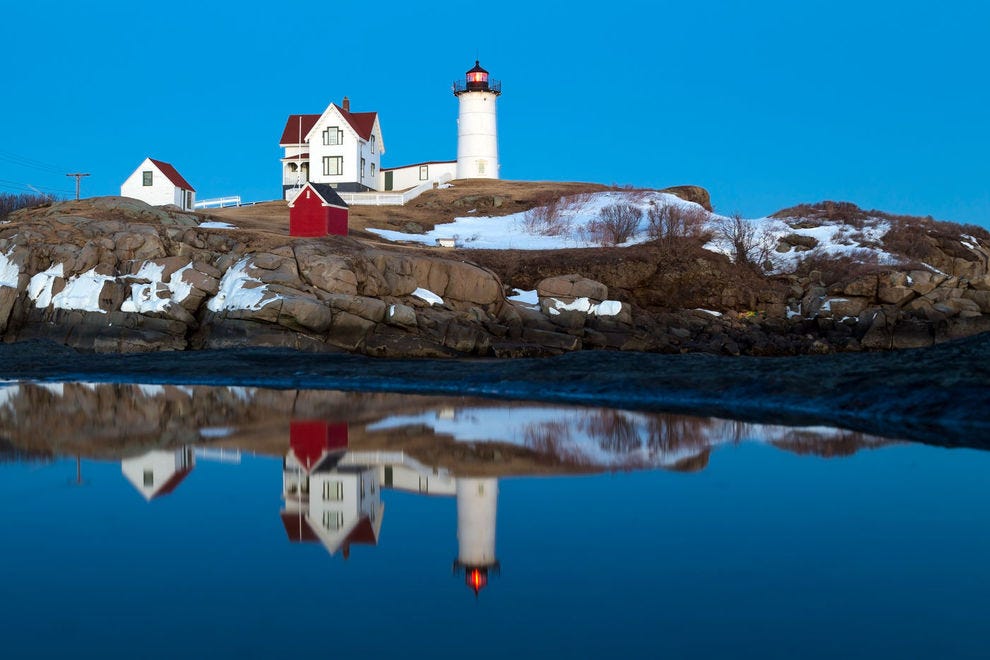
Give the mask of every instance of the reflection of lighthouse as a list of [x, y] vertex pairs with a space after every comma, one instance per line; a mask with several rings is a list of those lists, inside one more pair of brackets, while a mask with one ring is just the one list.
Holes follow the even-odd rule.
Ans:
[[458, 558], [454, 564], [455, 571], [464, 571], [466, 584], [477, 593], [487, 585], [489, 572], [499, 573], [499, 564], [495, 555], [495, 540], [498, 486], [497, 478], [457, 478], [456, 492], [458, 527]]
[[474, 178], [499, 179], [499, 171], [496, 120], [496, 101], [501, 92], [500, 81], [489, 80], [489, 74], [476, 60], [475, 67], [467, 72], [465, 81], [454, 82], [453, 90], [459, 101], [457, 170], [456, 179]]

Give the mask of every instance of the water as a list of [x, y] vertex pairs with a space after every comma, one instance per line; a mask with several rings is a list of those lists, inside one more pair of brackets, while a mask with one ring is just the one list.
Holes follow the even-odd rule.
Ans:
[[278, 655], [456, 657], [648, 655], [682, 657], [984, 657], [990, 586], [990, 512], [986, 492], [990, 454], [970, 449], [949, 450], [825, 428], [797, 429], [691, 417], [445, 398], [214, 388], [10, 384], [0, 389], [0, 501], [4, 502], [0, 633], [5, 657], [105, 656], [150, 658], [183, 656], [270, 657]]

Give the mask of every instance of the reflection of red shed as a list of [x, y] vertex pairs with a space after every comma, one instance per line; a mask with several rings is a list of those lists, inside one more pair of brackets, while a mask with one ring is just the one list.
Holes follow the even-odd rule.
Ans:
[[348, 210], [347, 205], [330, 185], [308, 182], [289, 204], [290, 212], [290, 235], [304, 237], [324, 236], [328, 234], [347, 236]]
[[348, 445], [348, 425], [344, 423], [332, 423], [322, 420], [291, 420], [290, 425], [290, 449], [301, 466], [308, 472], [315, 468], [329, 452], [346, 449]]

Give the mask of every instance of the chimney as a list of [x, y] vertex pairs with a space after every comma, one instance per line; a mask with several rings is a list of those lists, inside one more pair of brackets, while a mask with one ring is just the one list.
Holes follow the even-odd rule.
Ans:
[[350, 112], [350, 101], [349, 99], [346, 95], [343, 99], [342, 104], [343, 111]]

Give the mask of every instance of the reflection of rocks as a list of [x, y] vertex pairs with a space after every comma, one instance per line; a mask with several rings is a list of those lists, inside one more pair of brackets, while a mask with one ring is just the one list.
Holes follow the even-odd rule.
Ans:
[[[663, 415], [614, 410], [528, 404], [509, 404], [463, 398], [442, 399], [410, 395], [281, 390], [254, 388], [69, 383], [9, 385], [0, 389], [0, 426], [7, 429], [10, 444], [20, 452], [112, 458], [159, 455], [172, 460], [179, 448], [198, 445], [244, 449], [276, 455], [284, 454], [291, 420], [292, 435], [315, 434], [317, 445], [344, 446], [363, 451], [381, 450], [401, 452], [424, 465], [447, 468], [456, 474], [489, 475], [592, 471], [642, 468], [697, 469], [713, 447], [751, 440], [826, 456], [847, 454], [860, 448], [879, 446], [886, 441], [859, 433], [826, 429], [810, 430], [677, 415]], [[305, 451], [294, 459], [302, 466], [318, 465], [326, 456]], [[137, 470], [131, 481], [140, 482]], [[163, 480], [156, 476], [152, 488]]]

